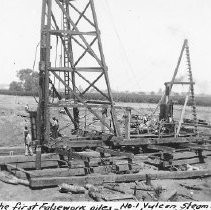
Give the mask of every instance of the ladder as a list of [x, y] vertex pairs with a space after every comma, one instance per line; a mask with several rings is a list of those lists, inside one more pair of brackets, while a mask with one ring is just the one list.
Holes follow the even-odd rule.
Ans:
[[[64, 42], [64, 67], [68, 67], [70, 66], [69, 59], [69, 54], [67, 49], [69, 49], [69, 39], [68, 34], [65, 34], [63, 38]], [[63, 30], [65, 31], [70, 30], [70, 26], [67, 19], [66, 15], [63, 12]], [[69, 88], [70, 82], [70, 73], [67, 71], [65, 71], [64, 74], [64, 80], [65, 82], [68, 86]], [[67, 101], [70, 97], [70, 91], [65, 85], [65, 98]], [[68, 15], [69, 13], [69, 8], [67, 3], [66, 0], [62, 0], [64, 1], [62, 3], [65, 10]]]
[[188, 75], [190, 83], [190, 99], [192, 100], [190, 100], [192, 108], [192, 112], [194, 125], [195, 132], [197, 133], [197, 119], [196, 104], [194, 92], [193, 78], [192, 73], [190, 58], [190, 54], [189, 49], [188, 42], [187, 42], [185, 47], [187, 62]]

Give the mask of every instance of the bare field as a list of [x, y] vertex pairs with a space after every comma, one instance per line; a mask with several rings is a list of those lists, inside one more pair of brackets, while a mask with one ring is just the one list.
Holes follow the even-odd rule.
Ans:
[[[35, 110], [37, 105], [33, 97], [9, 96], [4, 95], [0, 95], [0, 146], [23, 146], [23, 131], [24, 125], [29, 124], [29, 119], [20, 116], [25, 113], [24, 110], [25, 105], [28, 104], [30, 108]], [[77, 201], [92, 201], [87, 194], [83, 195], [65, 194], [61, 194], [57, 188], [51, 188], [40, 190], [32, 190], [27, 187], [19, 185], [11, 185], [1, 182], [0, 183], [0, 199], [7, 201], [15, 200], [32, 201]], [[179, 196], [178, 201], [211, 201], [211, 177], [206, 179], [176, 180], [158, 180], [152, 181], [153, 184], [158, 185], [164, 186], [169, 192], [174, 189], [177, 190], [178, 194], [185, 195], [187, 197]], [[117, 105], [131, 106], [138, 109], [140, 113], [148, 113], [156, 106], [151, 104], [122, 103], [118, 103]], [[197, 107], [199, 118], [204, 119], [211, 121], [211, 109], [208, 107]], [[123, 183], [119, 185], [125, 192], [132, 193], [131, 187], [133, 183]], [[203, 188], [205, 190], [190, 190], [183, 187], [179, 184], [184, 184]], [[195, 165], [201, 168], [211, 168], [211, 159], [208, 158], [207, 164], [201, 165]], [[175, 106], [175, 116], [179, 118], [179, 110], [181, 110], [181, 106]], [[189, 117], [191, 113], [189, 106], [187, 109], [187, 116]], [[210, 133], [210, 129], [206, 131]], [[111, 195], [113, 193], [110, 191]]]

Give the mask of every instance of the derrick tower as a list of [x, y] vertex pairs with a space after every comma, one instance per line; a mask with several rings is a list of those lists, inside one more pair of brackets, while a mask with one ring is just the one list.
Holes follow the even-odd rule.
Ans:
[[[38, 125], [38, 137], [42, 143], [49, 141], [50, 129], [50, 107], [63, 107], [73, 124], [76, 131], [80, 127], [78, 118], [79, 107], [83, 107], [102, 123], [105, 128], [113, 134], [119, 136], [120, 134], [117, 124], [115, 109], [108, 76], [108, 69], [105, 60], [102, 47], [102, 43], [93, 0], [42, 0], [41, 32], [40, 53], [39, 74], [40, 72], [39, 90]], [[110, 110], [111, 122], [110, 124], [105, 121], [99, 113], [93, 108], [98, 105], [105, 106]], [[95, 92], [101, 100], [91, 100], [87, 98], [87, 93], [91, 90]], [[50, 101], [51, 94], [49, 92], [50, 88], [58, 100]], [[58, 56], [60, 59], [59, 63], [57, 60]]]
[[[197, 133], [197, 119], [196, 104], [194, 90], [194, 86], [195, 82], [193, 80], [191, 63], [189, 46], [188, 41], [186, 38], [183, 43], [182, 47], [176, 67], [172, 78], [170, 82], [167, 82], [165, 83], [166, 89], [165, 93], [161, 99], [159, 103], [159, 106], [161, 102], [162, 103], [166, 104], [169, 102], [169, 98], [171, 93], [171, 91], [174, 85], [188, 85], [189, 87], [188, 93], [187, 93], [185, 101], [186, 101], [183, 108], [185, 108], [186, 105], [188, 101], [188, 98], [190, 98], [189, 103], [192, 108], [193, 123], [194, 127], [194, 132]], [[180, 66], [183, 56], [186, 62], [186, 66], [188, 73], [186, 81], [177, 81], [177, 77]], [[179, 123], [179, 127], [178, 132], [179, 132], [183, 118], [182, 116]]]

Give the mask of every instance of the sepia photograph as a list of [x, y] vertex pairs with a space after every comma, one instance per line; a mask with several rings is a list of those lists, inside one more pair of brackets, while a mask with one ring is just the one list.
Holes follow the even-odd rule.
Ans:
[[[175, 210], [175, 202], [186, 202], [181, 209], [208, 209], [208, 205], [198, 206], [192, 202], [211, 202], [211, 0], [30, 0], [1, 0], [0, 13], [0, 68], [0, 200], [7, 202], [16, 201], [11, 210], [86, 210], [82, 206], [75, 209], [56, 206], [56, 203], [48, 206], [46, 202], [171, 202]], [[148, 203], [140, 208], [137, 203], [136, 209], [164, 208], [158, 204], [153, 207]], [[98, 206], [87, 210], [112, 210], [106, 206]], [[29, 207], [21, 202], [43, 202], [39, 207], [37, 203]], [[132, 208], [129, 203], [124, 203], [119, 210]], [[0, 203], [1, 210], [10, 210], [5, 203]]]

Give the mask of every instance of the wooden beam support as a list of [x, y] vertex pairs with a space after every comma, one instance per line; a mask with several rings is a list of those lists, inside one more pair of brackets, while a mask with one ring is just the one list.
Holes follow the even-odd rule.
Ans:
[[33, 172], [30, 176], [31, 178], [40, 177], [65, 177], [78, 176], [85, 175], [85, 171], [84, 168], [76, 168], [72, 169], [66, 168], [56, 168], [54, 169], [46, 169], [33, 171]]
[[153, 145], [166, 144], [170, 144], [189, 143], [194, 142], [196, 143], [204, 140], [204, 138], [196, 137], [180, 137], [176, 138], [172, 137], [164, 138], [138, 138], [127, 140], [122, 139], [124, 138], [119, 138], [114, 136], [112, 139], [112, 140], [115, 145], [124, 146], [135, 146], [148, 145], [152, 144]]
[[[84, 185], [88, 183], [91, 184], [116, 183], [129, 182], [141, 181], [146, 180], [146, 173], [147, 172], [139, 172], [138, 174], [134, 174], [114, 175], [115, 174], [109, 175], [97, 175], [95, 174], [87, 176], [59, 177], [53, 177], [31, 178], [30, 180], [30, 186], [33, 188], [56, 186], [63, 183]], [[152, 180], [159, 179], [163, 180], [164, 179], [185, 179], [189, 178], [206, 177], [211, 176], [211, 170], [201, 170], [197, 171], [177, 171], [173, 172], [163, 171], [158, 171], [148, 172], [147, 174], [150, 175], [150, 176]]]
[[85, 21], [86, 19], [88, 23], [89, 21], [90, 25], [92, 25], [94, 27], [95, 27], [94, 23], [86, 17], [87, 16], [82, 13], [84, 12], [80, 12], [74, 5], [69, 2], [69, 4], [79, 15], [84, 17]]
[[[74, 66], [75, 67], [76, 67], [80, 60], [85, 56], [89, 49], [87, 47], [82, 54], [81, 53], [81, 57], [80, 55], [79, 58], [75, 61]], [[90, 44], [90, 47], [94, 44], [97, 39], [97, 35], [92, 41]]]
[[165, 153], [172, 153], [170, 154], [175, 153], [175, 149], [171, 147], [164, 146], [154, 145], [148, 145], [147, 148], [150, 149], [158, 151], [161, 151]]
[[102, 140], [74, 140], [76, 141], [72, 141], [64, 142], [63, 145], [73, 148], [88, 147], [95, 147], [104, 146], [104, 144]]
[[126, 109], [125, 125], [125, 138], [128, 140], [130, 140], [130, 133], [131, 119], [131, 110], [128, 106]]
[[[110, 132], [114, 134], [115, 133], [114, 131], [107, 123], [103, 122], [102, 118], [93, 110], [92, 109], [89, 105], [87, 105], [85, 101], [68, 86], [61, 78], [61, 77], [54, 72], [52, 72], [55, 77], [66, 87], [71, 91], [78, 101], [79, 100], [83, 105], [84, 103], [84, 105], [93, 115], [99, 119], [101, 123], [102, 123], [108, 128]], [[57, 1], [59, 0], [55, 0]]]
[[[92, 87], [94, 88], [94, 84], [105, 74], [103, 73], [101, 73], [93, 82], [89, 84], [89, 86], [80, 94], [83, 95]], [[107, 96], [106, 97], [107, 99]]]
[[95, 150], [101, 153], [107, 153], [113, 156], [124, 156], [128, 158], [132, 158], [130, 159], [134, 158], [134, 154], [133, 153], [129, 153], [117, 151], [101, 147], [99, 147]]
[[69, 67], [51, 67], [50, 66], [49, 71], [56, 72], [101, 72], [103, 71], [101, 67], [81, 67], [75, 68], [73, 71], [73, 68]]
[[[103, 67], [102, 63], [101, 61], [90, 46], [87, 42], [83, 35], [79, 35], [79, 36], [83, 42], [86, 46], [88, 49], [89, 47], [89, 52], [91, 53], [98, 63], [99, 65]], [[63, 13], [69, 21], [72, 26], [75, 30], [76, 32], [80, 32], [77, 27], [72, 20], [65, 10], [61, 3], [60, 4], [59, 0], [55, 0], [58, 5], [59, 6]]]
[[[56, 103], [49, 104], [49, 107], [68, 107], [75, 108], [73, 107], [81, 108], [85, 108], [87, 107], [80, 103], [75, 104], [67, 101], [66, 102], [64, 101], [60, 101]], [[99, 103], [101, 104], [89, 104], [89, 107], [99, 109], [106, 106], [108, 108], [110, 107], [105, 105], [109, 105], [107, 104], [103, 104]], [[115, 109], [122, 109], [122, 107], [120, 106], [115, 106]]]
[[[0, 165], [11, 163], [19, 163], [30, 162], [34, 162], [36, 161], [36, 157], [35, 155], [31, 156], [19, 155], [16, 155], [12, 156], [0, 156]], [[41, 161], [49, 160], [54, 159], [59, 159], [59, 156], [57, 154], [53, 153], [48, 153], [50, 154], [42, 154], [41, 157]]]
[[77, 32], [73, 30], [50, 30], [50, 34], [52, 35], [61, 36], [66, 36], [66, 34], [71, 35], [69, 36], [76, 35], [89, 35], [96, 36], [96, 31], [82, 32]]
[[[36, 169], [35, 166], [35, 162], [20, 162], [18, 163], [11, 163], [11, 165], [13, 165], [18, 168], [27, 169], [31, 169], [29, 170]], [[49, 160], [47, 161], [42, 161], [41, 167], [42, 169], [45, 168], [49, 168], [53, 167], [51, 168], [55, 167], [54, 168], [59, 166], [58, 163], [59, 160]]]
[[166, 82], [163, 84], [167, 85], [171, 84], [176, 85], [191, 85], [189, 84], [195, 85], [195, 82], [175, 82], [175, 80], [172, 84], [172, 82]]

